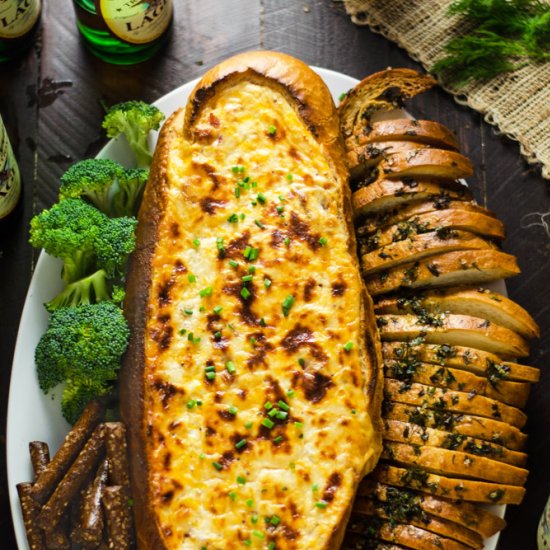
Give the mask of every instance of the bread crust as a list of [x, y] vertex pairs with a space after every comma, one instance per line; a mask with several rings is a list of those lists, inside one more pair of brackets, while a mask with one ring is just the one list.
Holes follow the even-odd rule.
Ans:
[[[336, 112], [329, 92], [318, 76], [303, 63], [286, 55], [272, 52], [249, 52], [227, 60], [208, 72], [196, 86], [184, 111], [178, 111], [166, 123], [161, 132], [139, 216], [137, 247], [130, 264], [125, 308], [132, 335], [120, 379], [121, 414], [128, 428], [131, 463], [131, 476], [135, 499], [134, 507], [138, 547], [153, 550], [165, 548], [153, 510], [145, 445], [149, 435], [143, 406], [147, 307], [151, 290], [152, 264], [168, 188], [167, 164], [169, 151], [176, 138], [192, 138], [192, 129], [204, 106], [225, 87], [244, 81], [272, 87], [282, 94], [299, 114], [322, 149], [339, 185], [343, 196], [343, 218], [348, 228], [348, 250], [356, 260], [356, 245], [353, 232], [350, 195], [347, 184], [347, 173]], [[372, 302], [363, 285], [360, 294], [362, 305], [361, 333], [366, 333], [369, 341], [356, 343], [363, 356], [369, 413], [376, 428], [376, 436], [365, 462], [363, 474], [371, 470], [375, 464], [381, 449], [381, 431], [380, 406], [382, 395], [381, 349], [375, 325]], [[341, 516], [326, 548], [339, 548], [351, 506]]]

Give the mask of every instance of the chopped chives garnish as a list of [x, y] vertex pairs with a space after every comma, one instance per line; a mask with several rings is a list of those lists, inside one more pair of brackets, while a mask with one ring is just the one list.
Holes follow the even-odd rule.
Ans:
[[246, 482], [246, 478], [242, 476], [237, 476], [236, 480], [238, 484], [244, 485]]
[[251, 421], [247, 421], [245, 424], [245, 428], [248, 429], [250, 429], [252, 427], [252, 423]]
[[206, 377], [207, 379], [212, 381], [213, 380], [216, 378], [216, 372], [206, 372]]
[[235, 331], [235, 330], [234, 326], [230, 323], [228, 323], [227, 326], [230, 330]]
[[282, 436], [278, 436], [273, 439], [273, 441], [276, 445], [277, 444], [283, 441], [283, 437]]
[[295, 395], [295, 391], [292, 389], [291, 389], [287, 391], [287, 396], [289, 397], [293, 397]]
[[251, 295], [251, 294], [249, 290], [245, 287], [243, 287], [240, 294], [246, 301]]
[[261, 424], [265, 427], [269, 429], [271, 429], [274, 427], [275, 423], [271, 420], [268, 418], [264, 418]]
[[208, 286], [201, 290], [200, 291], [199, 293], [200, 297], [207, 297], [211, 296], [213, 292], [213, 288], [210, 286]]
[[290, 182], [293, 181], [293, 174], [290, 173], [286, 175], [286, 179]]
[[234, 445], [239, 450], [246, 446], [247, 445], [247, 441], [246, 439], [242, 439]]
[[196, 401], [192, 399], [190, 399], [187, 403], [187, 408], [190, 409], [194, 408], [196, 405]]
[[187, 278], [190, 283], [195, 283], [196, 281], [196, 276], [193, 274], [188, 274], [188, 276]]
[[232, 361], [228, 361], [226, 364], [226, 368], [229, 373], [231, 374], [235, 374], [236, 372], [236, 368], [233, 362]]
[[256, 181], [252, 181], [251, 183], [251, 187], [254, 188], [258, 187], [256, 186], [258, 185]]
[[277, 129], [274, 125], [270, 125], [272, 126], [269, 126], [268, 132], [270, 135], [274, 135], [276, 133]]
[[306, 363], [304, 358], [299, 358], [298, 361], [299, 365], [303, 367], [305, 366], [305, 362]]
[[338, 100], [341, 101], [347, 96], [347, 92], [344, 92], [339, 95]]
[[356, 409], [352, 409], [351, 411], [353, 415], [354, 413], [354, 416], [357, 412]]
[[269, 410], [268, 415], [271, 419], [272, 418], [277, 415], [278, 411], [279, 412], [278, 410], [273, 408], [274, 409]]
[[192, 342], [194, 339], [193, 333], [191, 331], [188, 335], [188, 336], [187, 340]]
[[216, 306], [213, 308], [213, 312], [216, 314], [220, 314], [223, 309], [223, 307], [221, 306]]
[[268, 550], [275, 550], [275, 542], [271, 541], [268, 546], [267, 549]]
[[328, 240], [326, 237], [322, 237], [319, 239], [319, 243], [321, 246], [325, 246], [327, 244]]
[[242, 222], [245, 218], [245, 214], [243, 213], [241, 213], [239, 217]]
[[281, 195], [277, 197], [279, 198], [278, 199], [281, 201], [285, 201], [285, 198]]
[[245, 282], [249, 282], [253, 280], [253, 276], [254, 275], [250, 274], [242, 277], [242, 281]]
[[236, 165], [231, 168], [231, 169], [234, 174], [243, 173], [245, 169], [244, 170], [244, 166], [240, 165]]
[[284, 207], [282, 206], [277, 206], [276, 209], [279, 214], [282, 214], [284, 211]]
[[232, 213], [228, 218], [227, 221], [231, 223], [237, 223], [238, 221], [238, 217], [236, 213]]
[[193, 342], [194, 344], [198, 344], [201, 340], [201, 338], [199, 337], [197, 337], [193, 339]]
[[216, 239], [216, 243], [217, 249], [221, 252], [223, 252], [225, 250], [223, 242], [223, 238], [219, 237], [217, 238]]
[[233, 260], [230, 260], [229, 263], [230, 266], [234, 268], [237, 268], [239, 264], [237, 264], [239, 263]]
[[223, 467], [220, 463], [215, 461], [212, 464], [216, 470], [220, 471], [224, 468]]
[[265, 538], [265, 536], [262, 532], [254, 530], [253, 532], [252, 530], [252, 534], [258, 538], [263, 539]]
[[290, 407], [284, 401], [280, 400], [278, 402], [279, 407], [285, 411], [289, 411]]
[[236, 198], [240, 198], [240, 189], [237, 185], [234, 190], [234, 194]]
[[199, 312], [203, 313], [204, 311], [205, 313], [206, 309], [204, 306], [200, 306], [199, 308]]
[[205, 372], [210, 372], [215, 371], [215, 365], [207, 365], [205, 368]]
[[186, 334], [187, 330], [185, 329], [181, 329], [179, 332], [180, 336], [181, 334], [182, 336]]
[[254, 503], [253, 499], [247, 499], [245, 502], [248, 507], [253, 507]]
[[253, 514], [251, 518], [251, 522], [254, 524], [256, 524], [258, 521], [258, 516], [257, 514]]
[[252, 544], [252, 543], [251, 539], [246, 539], [244, 542], [245, 545], [247, 546], [251, 546]]
[[228, 412], [234, 416], [237, 415], [238, 411], [237, 407], [236, 407], [232, 405], [228, 407]]
[[266, 322], [264, 318], [261, 318], [259, 322], [259, 324], [261, 327], [265, 327], [266, 326]]
[[203, 459], [207, 456], [203, 453], [201, 453], [199, 456], [200, 459]]
[[280, 420], [285, 420], [288, 416], [288, 412], [282, 411], [277, 411], [275, 417]]
[[318, 491], [318, 487], [319, 488], [317, 483], [316, 483], [312, 485], [312, 491], [314, 492]]
[[268, 288], [271, 286], [272, 282], [269, 278], [265, 277], [267, 278], [264, 278], [264, 285], [267, 289]]
[[289, 237], [286, 237], [283, 242], [286, 246], [289, 246], [291, 241]]
[[251, 274], [255, 274], [256, 271], [256, 267], [252, 265], [251, 264], [248, 268], [248, 273]]
[[248, 246], [246, 246], [245, 250], [243, 251], [243, 255], [247, 260], [249, 257], [250, 253], [252, 249], [252, 247]]
[[304, 424], [301, 422], [294, 422], [294, 426], [299, 429], [303, 428]]
[[271, 517], [270, 522], [272, 525], [276, 526], [280, 524], [281, 520], [278, 516], [275, 515]]
[[259, 256], [259, 252], [261, 251], [257, 248], [252, 248], [248, 259], [251, 261], [255, 261]]
[[197, 399], [196, 402], [198, 406], [201, 406], [202, 404], [202, 400]]
[[256, 219], [254, 222], [260, 229], [264, 229], [265, 227], [263, 223]]
[[271, 410], [273, 408], [273, 404], [271, 402], [267, 401], [264, 405], [264, 408], [267, 410]]
[[349, 341], [343, 346], [344, 350], [348, 352], [352, 350], [354, 344], [352, 343], [354, 342]]
[[222, 335], [221, 331], [217, 331], [214, 333], [214, 337], [216, 340], [220, 340], [222, 336]]
[[254, 199], [251, 203], [252, 206], [256, 206], [257, 205], [257, 201], [255, 200]]
[[320, 502], [316, 502], [315, 505], [318, 508], [323, 509], [327, 508], [328, 504], [326, 501], [318, 501]]
[[231, 500], [235, 501], [236, 500], [238, 495], [237, 494], [235, 491], [230, 491], [228, 494], [228, 495], [231, 499]]
[[195, 248], [198, 248], [200, 245], [200, 240], [197, 238], [196, 237], [193, 241], [193, 244]]
[[295, 301], [295, 299], [293, 295], [288, 295], [284, 300], [282, 304], [282, 310], [285, 317], [287, 317], [289, 313], [289, 312], [293, 305]]
[[266, 203], [267, 199], [265, 195], [262, 193], [258, 193], [257, 198], [258, 203], [262, 204], [262, 205]]

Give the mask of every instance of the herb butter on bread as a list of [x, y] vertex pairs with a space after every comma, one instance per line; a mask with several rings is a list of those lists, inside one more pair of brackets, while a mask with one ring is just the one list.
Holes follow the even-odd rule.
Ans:
[[126, 309], [133, 336], [121, 376], [121, 411], [128, 428], [138, 547], [195, 549], [270, 548], [320, 549], [339, 548], [356, 490], [363, 475], [373, 469], [381, 451], [380, 403], [382, 382], [380, 350], [371, 302], [362, 283], [353, 232], [347, 174], [335, 107], [324, 83], [306, 65], [284, 54], [256, 52], [233, 57], [208, 72], [195, 88], [185, 108], [167, 120], [160, 137], [139, 217], [137, 248], [130, 267]]

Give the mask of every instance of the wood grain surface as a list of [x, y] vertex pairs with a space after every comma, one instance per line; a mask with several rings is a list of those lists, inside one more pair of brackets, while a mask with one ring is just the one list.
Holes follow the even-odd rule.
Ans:
[[[41, 35], [34, 49], [19, 62], [0, 66], [0, 112], [5, 119], [24, 178], [24, 195], [16, 215], [7, 223], [0, 224], [0, 355], [2, 364], [0, 374], [0, 537], [2, 549], [16, 548], [11, 525], [5, 468], [5, 426], [11, 362], [20, 317], [36, 254], [27, 243], [29, 218], [56, 200], [60, 176], [73, 161], [95, 155], [106, 141], [100, 130], [103, 103], [109, 104], [132, 98], [151, 101], [195, 77], [231, 54], [251, 49], [268, 49], [286, 52], [310, 63], [360, 78], [389, 66], [420, 68], [403, 50], [367, 29], [353, 26], [339, 2], [318, 0], [175, 0], [175, 20], [170, 41], [162, 53], [144, 64], [125, 68], [107, 65], [87, 52], [78, 36], [71, 4], [68, 0], [45, 1]], [[496, 212], [507, 228], [506, 251], [516, 255], [524, 274], [508, 282], [509, 296], [528, 309], [542, 328], [542, 338], [533, 345], [532, 364], [542, 369], [541, 382], [534, 387], [528, 404], [529, 462], [530, 475], [524, 504], [507, 509], [508, 526], [501, 536], [499, 550], [536, 549], [536, 526], [550, 489], [550, 437], [547, 430], [550, 425], [550, 373], [545, 372], [545, 359], [550, 347], [550, 199], [547, 182], [521, 159], [517, 144], [496, 134], [478, 113], [459, 105], [438, 88], [417, 99], [409, 108], [415, 116], [436, 120], [456, 130], [465, 153], [474, 161], [476, 176], [468, 180], [478, 200]]]

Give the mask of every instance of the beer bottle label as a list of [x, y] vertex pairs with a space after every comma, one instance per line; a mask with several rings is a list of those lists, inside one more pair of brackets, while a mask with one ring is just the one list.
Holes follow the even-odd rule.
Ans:
[[125, 42], [132, 44], [146, 44], [157, 39], [165, 32], [171, 21], [173, 5], [171, 0], [96, 0], [96, 9], [105, 22], [110, 32]]
[[21, 37], [31, 30], [40, 15], [40, 0], [0, 0], [0, 39], [13, 39]]
[[11, 145], [1, 118], [0, 116], [0, 219], [8, 215], [15, 207], [19, 198], [21, 189], [21, 185], [19, 169], [12, 150]]

